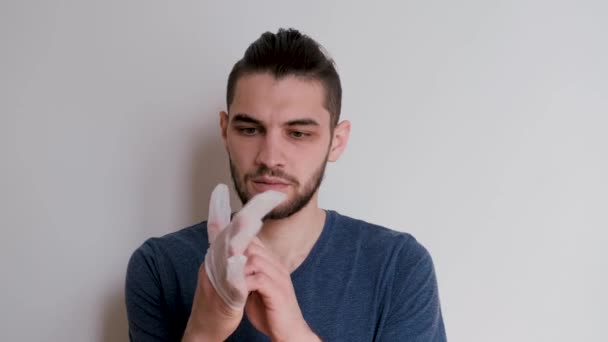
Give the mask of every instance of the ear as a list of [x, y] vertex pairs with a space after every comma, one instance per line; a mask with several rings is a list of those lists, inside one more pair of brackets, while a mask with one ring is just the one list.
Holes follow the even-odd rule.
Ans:
[[219, 112], [220, 122], [221, 133], [225, 146], [227, 142], [227, 134], [228, 124], [229, 120], [228, 113], [224, 111]]
[[334, 130], [332, 138], [332, 141], [328, 157], [328, 161], [333, 162], [337, 161], [344, 150], [347, 144], [350, 133], [351, 125], [350, 121], [344, 120], [337, 125]]

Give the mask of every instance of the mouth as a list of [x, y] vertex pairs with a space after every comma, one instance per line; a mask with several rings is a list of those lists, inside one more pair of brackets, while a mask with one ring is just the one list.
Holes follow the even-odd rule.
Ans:
[[275, 190], [279, 191], [284, 190], [289, 186], [289, 183], [282, 179], [269, 177], [260, 177], [251, 180], [254, 188], [258, 191], [262, 192], [269, 190]]

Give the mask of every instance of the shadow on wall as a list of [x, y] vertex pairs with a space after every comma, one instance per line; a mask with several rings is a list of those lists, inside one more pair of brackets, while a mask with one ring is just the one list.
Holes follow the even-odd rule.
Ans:
[[[218, 127], [216, 134], [202, 134], [197, 139], [192, 149], [194, 151], [191, 157], [189, 190], [190, 204], [188, 222], [194, 224], [206, 220], [208, 213], [209, 197], [214, 187], [221, 182], [227, 184], [232, 188], [232, 181], [230, 176], [228, 160]], [[104, 310], [104, 330], [102, 342], [115, 342], [128, 341], [128, 327], [123, 286], [116, 289], [108, 296]], [[231, 190], [231, 202], [233, 210], [240, 208], [240, 202], [234, 192]]]
[[190, 187], [192, 196], [191, 201], [191, 216], [192, 222], [200, 222], [206, 219], [208, 214], [209, 200], [211, 193], [217, 184], [222, 183], [229, 185], [231, 189], [230, 195], [231, 203], [231, 207], [233, 211], [239, 209], [241, 205], [240, 201], [234, 191], [229, 166], [228, 157], [219, 130], [219, 123], [217, 123], [217, 133], [206, 136], [202, 136], [197, 146], [197, 151], [192, 159], [193, 163], [191, 169], [193, 173], [190, 178], [192, 182]]
[[116, 289], [109, 295], [105, 301], [106, 305], [104, 309], [104, 331], [102, 339], [100, 342], [114, 342], [129, 341], [128, 334], [128, 326], [126, 316], [126, 311], [124, 302], [124, 291], [122, 287], [120, 289]]

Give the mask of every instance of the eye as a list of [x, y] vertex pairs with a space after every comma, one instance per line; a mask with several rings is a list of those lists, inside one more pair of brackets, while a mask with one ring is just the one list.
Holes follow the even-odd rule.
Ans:
[[299, 131], [291, 131], [290, 134], [290, 136], [296, 139], [302, 139], [309, 136], [311, 135], [308, 133], [303, 132]]
[[238, 127], [237, 129], [239, 132], [240, 133], [247, 136], [252, 136], [257, 134], [258, 133], [258, 129], [254, 127]]

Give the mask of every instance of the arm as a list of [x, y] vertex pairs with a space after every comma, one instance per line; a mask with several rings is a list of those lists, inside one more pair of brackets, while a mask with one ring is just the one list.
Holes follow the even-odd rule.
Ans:
[[[209, 219], [207, 227], [211, 244], [207, 250], [204, 261], [198, 269], [197, 282], [190, 315], [184, 333], [184, 341], [222, 341], [229, 337], [237, 328], [242, 319], [244, 306], [248, 296], [248, 292], [243, 269], [246, 258], [241, 254], [262, 225], [261, 218], [276, 205], [283, 201], [285, 196], [280, 193], [270, 192], [257, 195], [238, 213], [234, 220], [230, 223], [230, 214], [228, 188], [220, 184], [212, 194]], [[167, 312], [163, 289], [158, 272], [157, 255], [148, 241], [134, 253], [129, 263], [126, 285], [126, 298], [129, 323], [129, 333], [131, 341], [176, 341], [181, 339], [182, 331], [174, 326], [173, 319]]]
[[248, 257], [245, 272], [248, 289], [252, 291], [247, 300], [245, 310], [249, 320], [255, 328], [270, 337], [271, 341], [279, 342], [288, 341], [316, 342], [321, 340], [308, 325], [303, 316], [293, 286], [289, 270], [276, 257], [273, 253], [264, 246], [256, 236], [244, 254]]
[[129, 341], [223, 341], [235, 330], [242, 318], [242, 310], [235, 311], [228, 307], [218, 296], [209, 281], [203, 264], [199, 269], [197, 284], [191, 313], [185, 329], [177, 326], [174, 318], [168, 311], [164, 297], [166, 289], [163, 289], [160, 279], [158, 262], [161, 262], [150, 242], [147, 242], [133, 253], [128, 266], [125, 293], [129, 326]]
[[394, 268], [394, 280], [390, 294], [390, 307], [386, 321], [382, 327], [379, 341], [443, 342], [447, 340], [440, 305], [436, 276], [431, 256], [425, 248], [413, 239], [400, 252]]
[[173, 340], [167, 318], [164, 313], [159, 279], [156, 271], [153, 250], [149, 244], [145, 243], [133, 253], [128, 264], [125, 289], [125, 296], [129, 328], [129, 337], [130, 341], [168, 341]]

